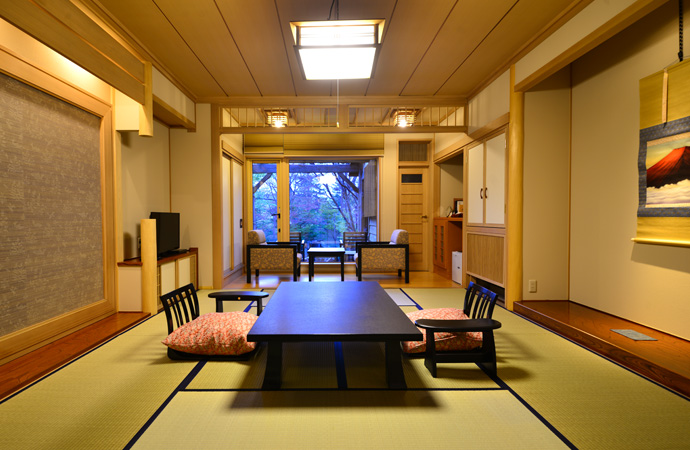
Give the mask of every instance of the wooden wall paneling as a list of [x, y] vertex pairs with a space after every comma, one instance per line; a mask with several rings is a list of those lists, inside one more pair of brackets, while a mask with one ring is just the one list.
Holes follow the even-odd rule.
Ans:
[[466, 248], [467, 260], [467, 266], [466, 273], [483, 280], [491, 282], [502, 287], [504, 286], [504, 245], [505, 237], [501, 234], [492, 234], [482, 231], [468, 231], [466, 236], [467, 244]]

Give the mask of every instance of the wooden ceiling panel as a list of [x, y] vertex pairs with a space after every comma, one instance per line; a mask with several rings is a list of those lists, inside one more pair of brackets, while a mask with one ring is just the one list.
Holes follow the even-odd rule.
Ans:
[[158, 62], [191, 92], [197, 96], [224, 96], [223, 90], [201, 63], [156, 5], [153, 0], [99, 0], [100, 4], [110, 13], [111, 17], [121, 24], [146, 50], [153, 54]]
[[[428, 49], [429, 45], [433, 40], [455, 4], [457, 0], [448, 0], [428, 2], [422, 10], [418, 7], [418, 2], [411, 0], [397, 2], [390, 21], [386, 24], [382, 46], [375, 73], [369, 85], [368, 95], [400, 95], [415, 69]], [[433, 93], [440, 85], [427, 87]]]
[[285, 48], [282, 44], [283, 36], [274, 1], [270, 0], [254, 0], [250, 2], [217, 2], [218, 8], [228, 26], [237, 45], [241, 50], [241, 56], [249, 69], [258, 88], [259, 94], [263, 96], [272, 96], [295, 95], [290, 64]]
[[[97, 3], [120, 25], [135, 43], [153, 55], [153, 62], [198, 100], [209, 101], [230, 97], [265, 98], [332, 97], [336, 95], [336, 83], [332, 81], [307, 81], [303, 77], [295, 51], [290, 21], [328, 21], [332, 2], [328, 0], [81, 0]], [[385, 19], [384, 38], [372, 80], [340, 80], [339, 95], [353, 97], [426, 97], [433, 96], [466, 97], [509, 64], [510, 59], [562, 12], [575, 4], [591, 0], [432, 0], [344, 0], [339, 2], [339, 19]], [[336, 20], [336, 11], [332, 11], [331, 20]]]
[[[489, 2], [478, 2], [469, 0], [461, 0], [456, 5], [423, 59], [403, 91], [402, 95], [434, 95], [437, 91], [490, 32], [497, 22], [512, 8], [516, 0], [493, 0]], [[502, 44], [506, 47], [518, 44], [508, 40]], [[458, 95], [460, 91], [454, 91], [452, 95]]]
[[156, 0], [157, 5], [199, 60], [221, 88], [225, 96], [246, 96], [259, 95], [259, 91], [233, 39], [223, 18], [219, 12], [214, 0], [196, 0], [192, 2], [185, 0]]
[[[523, 0], [517, 3], [511, 11], [448, 80], [446, 84], [438, 91], [438, 95], [447, 95], [458, 90], [471, 91], [479, 86], [499, 68], [506, 68], [511, 59], [522, 46], [536, 36], [548, 22], [555, 19], [573, 0], [532, 0], [528, 2]], [[479, 67], [485, 67], [486, 71], [480, 72], [475, 69]], [[506, 46], [505, 42], [514, 42], [514, 45]]]

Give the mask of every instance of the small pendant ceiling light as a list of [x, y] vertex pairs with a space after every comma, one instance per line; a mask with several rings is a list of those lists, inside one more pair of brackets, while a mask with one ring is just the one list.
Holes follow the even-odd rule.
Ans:
[[285, 127], [288, 121], [288, 112], [283, 110], [272, 110], [266, 112], [268, 124], [274, 127], [278, 128]]
[[371, 77], [380, 47], [384, 23], [384, 19], [364, 20], [338, 20], [338, 0], [334, 0], [332, 7], [336, 6], [336, 20], [309, 22], [290, 22], [295, 42], [295, 49], [304, 75], [307, 80], [364, 79]]
[[409, 127], [414, 124], [416, 115], [418, 111], [414, 109], [398, 109], [393, 112], [393, 116], [394, 120], [396, 126], [403, 127]]

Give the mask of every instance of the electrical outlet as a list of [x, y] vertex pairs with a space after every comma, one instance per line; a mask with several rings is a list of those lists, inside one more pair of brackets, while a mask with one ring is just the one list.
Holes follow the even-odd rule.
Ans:
[[529, 280], [528, 285], [528, 291], [531, 293], [536, 293], [537, 291], [537, 280]]

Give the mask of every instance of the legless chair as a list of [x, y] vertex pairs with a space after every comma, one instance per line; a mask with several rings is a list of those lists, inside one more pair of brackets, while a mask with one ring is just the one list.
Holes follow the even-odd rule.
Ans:
[[495, 376], [497, 372], [495, 344], [493, 331], [501, 327], [501, 323], [492, 319], [497, 294], [474, 283], [470, 283], [465, 296], [463, 309], [442, 308], [417, 311], [407, 314], [417, 327], [425, 331], [425, 341], [415, 341], [403, 342], [403, 351], [407, 353], [416, 353], [425, 352], [425, 365], [433, 377], [437, 377], [437, 363], [452, 362], [474, 362], [483, 368], [490, 374]]
[[160, 296], [167, 322], [168, 336], [162, 343], [168, 347], [167, 352], [169, 359], [176, 360], [246, 360], [250, 358], [257, 348], [255, 343], [246, 341], [247, 334], [257, 319], [255, 315], [239, 311], [223, 313], [212, 313], [200, 315], [199, 303], [195, 287], [192, 283]]
[[248, 234], [246, 249], [247, 273], [247, 283], [251, 283], [251, 274], [254, 270], [257, 281], [258, 279], [260, 270], [266, 270], [289, 271], [293, 273], [293, 281], [297, 281], [300, 274], [302, 255], [298, 250], [300, 244], [296, 242], [266, 242], [265, 233], [261, 230], [250, 230]]

